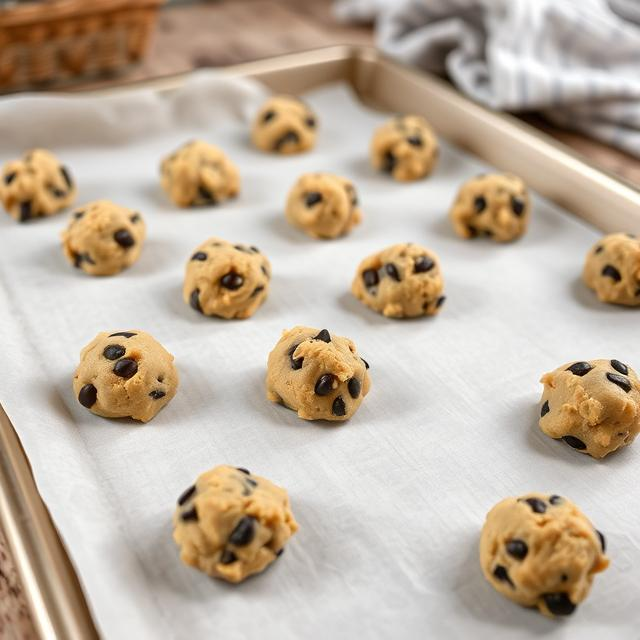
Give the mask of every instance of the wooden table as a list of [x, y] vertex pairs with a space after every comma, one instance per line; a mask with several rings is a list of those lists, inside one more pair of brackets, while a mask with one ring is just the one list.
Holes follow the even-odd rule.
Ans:
[[[95, 88], [178, 73], [201, 67], [220, 66], [273, 55], [335, 44], [373, 44], [373, 34], [371, 28], [346, 26], [336, 23], [331, 16], [331, 0], [220, 0], [216, 2], [170, 6], [161, 12], [148, 56], [142, 64], [117, 77], [83, 83], [73, 89]], [[0, 640], [34, 640], [37, 635], [31, 623], [26, 602], [8, 551], [0, 530]], [[575, 133], [561, 130], [534, 116], [526, 116], [526, 120], [582, 153], [595, 164], [640, 185], [640, 160]]]

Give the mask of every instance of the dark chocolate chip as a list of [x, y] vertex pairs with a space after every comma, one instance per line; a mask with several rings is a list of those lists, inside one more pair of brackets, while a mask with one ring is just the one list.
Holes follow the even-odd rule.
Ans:
[[215, 196], [204, 186], [200, 185], [198, 189], [198, 197], [202, 200], [204, 200], [208, 202], [215, 203]]
[[255, 487], [256, 487], [258, 483], [254, 480], [250, 478], [245, 479], [245, 480], [250, 486]]
[[130, 219], [131, 223], [135, 224], [139, 222], [141, 219], [141, 218], [140, 214], [136, 213], [134, 213], [134, 214], [130, 216]]
[[438, 308], [442, 306], [446, 299], [446, 296], [441, 296], [437, 299], [436, 304], [436, 308]]
[[240, 467], [236, 467], [237, 470], [247, 475], [250, 475], [250, 471], [248, 469]]
[[276, 557], [277, 557], [281, 556], [284, 552], [284, 548], [281, 548], [275, 552]]
[[78, 220], [82, 218], [85, 214], [85, 211], [78, 211], [73, 214], [75, 219]]
[[507, 553], [512, 556], [520, 560], [524, 559], [527, 555], [528, 551], [528, 547], [526, 543], [522, 540], [518, 539], [514, 539], [507, 542], [506, 547]]
[[511, 586], [511, 587], [515, 588], [515, 586], [510, 578], [507, 569], [502, 565], [497, 565], [494, 570], [493, 574], [496, 579], [503, 582], [508, 582]]
[[157, 400], [163, 398], [161, 397], [165, 397], [166, 393], [164, 391], [160, 390], [153, 390], [148, 394], [152, 399]]
[[255, 533], [255, 518], [248, 516], [244, 516], [234, 528], [229, 537], [228, 542], [237, 546], [246, 546], [253, 540]]
[[407, 138], [407, 142], [411, 145], [417, 147], [422, 147], [423, 145], [423, 141], [421, 136], [415, 135], [416, 136], [411, 136]]
[[288, 131], [275, 142], [274, 146], [274, 150], [279, 151], [285, 146], [289, 144], [297, 144], [299, 141], [299, 137], [297, 133], [293, 131]]
[[476, 237], [478, 235], [478, 231], [477, 230], [474, 226], [470, 225], [467, 225], [467, 229], [470, 236], [472, 238]]
[[240, 288], [244, 283], [244, 278], [240, 275], [232, 271], [224, 275], [220, 280], [221, 286], [227, 289], [232, 290], [236, 290]]
[[207, 254], [201, 251], [197, 251], [199, 252], [194, 253], [191, 258], [191, 261], [206, 261], [208, 257]]
[[601, 253], [604, 249], [605, 248], [601, 245], [599, 245], [594, 249], [594, 253], [597, 254]]
[[483, 196], [479, 196], [474, 199], [474, 206], [476, 213], [481, 213], [486, 207], [486, 200]]
[[583, 441], [576, 437], [569, 435], [562, 437], [562, 440], [566, 442], [570, 446], [575, 449], [580, 450], [584, 450], [588, 447]]
[[63, 190], [57, 188], [57, 187], [52, 186], [48, 188], [50, 192], [51, 192], [54, 197], [59, 198], [63, 197], [68, 193]]
[[60, 172], [64, 179], [69, 189], [73, 187], [73, 182], [70, 173], [66, 167], [64, 166], [60, 166]]
[[596, 533], [600, 541], [601, 547], [603, 554], [606, 550], [606, 540], [603, 534], [598, 530], [596, 530]]
[[624, 234], [629, 238], [634, 239], [636, 239], [636, 235], [629, 233]]
[[262, 285], [258, 285], [253, 291], [250, 297], [252, 298], [256, 296], [266, 288]]
[[96, 387], [92, 384], [86, 384], [81, 388], [78, 396], [78, 400], [83, 406], [87, 408], [91, 408], [95, 403], [97, 399], [97, 391]]
[[333, 415], [338, 416], [344, 416], [346, 413], [346, 406], [344, 401], [341, 396], [337, 396], [334, 400], [332, 407], [332, 411]]
[[609, 277], [615, 281], [613, 282], [619, 282], [621, 279], [621, 275], [617, 268], [611, 265], [606, 265], [602, 270], [601, 275], [604, 276]]
[[537, 498], [527, 498], [523, 500], [529, 505], [533, 512], [541, 514], [545, 513], [547, 508], [545, 503], [541, 500]]
[[589, 363], [584, 361], [580, 361], [573, 364], [566, 369], [566, 371], [572, 371], [570, 372], [577, 376], [582, 376], [586, 375], [593, 368]]
[[310, 208], [323, 200], [322, 194], [318, 192], [310, 192], [305, 194], [304, 198], [305, 200], [305, 205]]
[[351, 397], [355, 399], [359, 397], [361, 390], [361, 384], [358, 379], [354, 377], [348, 381], [348, 389]]
[[329, 331], [325, 329], [323, 329], [312, 339], [319, 340], [320, 340], [326, 343], [330, 343], [331, 341], [331, 337]]
[[263, 264], [261, 267], [261, 270], [266, 277], [269, 278], [269, 273], [267, 269]]
[[252, 252], [256, 253], [260, 253], [260, 250], [255, 246], [251, 246], [250, 249]]
[[5, 184], [9, 185], [15, 178], [17, 174], [16, 172], [10, 172], [4, 176], [4, 180]]
[[401, 278], [396, 267], [393, 263], [387, 263], [384, 268], [386, 272], [390, 277], [400, 283], [401, 279]]
[[627, 393], [631, 392], [632, 386], [628, 378], [617, 374], [611, 373], [607, 373], [606, 376], [609, 381], [617, 385]]
[[610, 362], [611, 366], [617, 371], [621, 374], [626, 375], [628, 375], [628, 369], [627, 365], [626, 365], [620, 361], [613, 358]]
[[550, 504], [554, 505], [555, 506], [564, 502], [564, 498], [558, 495], [555, 494], [550, 496], [549, 500]]
[[110, 334], [109, 338], [110, 337], [114, 337], [121, 336], [127, 338], [133, 337], [137, 335], [136, 333], [130, 332], [115, 332], [117, 333]]
[[126, 349], [123, 345], [113, 344], [107, 346], [103, 351], [103, 356], [110, 360], [117, 360], [125, 355]]
[[132, 359], [128, 358], [123, 358], [117, 362], [114, 366], [113, 371], [116, 375], [123, 378], [128, 379], [135, 375], [138, 370], [138, 366], [136, 361]]
[[200, 292], [198, 288], [197, 288], [192, 291], [190, 296], [189, 303], [192, 308], [197, 311], [201, 313], [203, 312], [200, 304], [199, 297]]
[[421, 256], [415, 260], [414, 265], [414, 273], [420, 273], [427, 272], [434, 268], [435, 262], [430, 258], [426, 256]]
[[362, 272], [362, 277], [366, 288], [371, 288], [377, 286], [379, 282], [379, 278], [377, 270], [373, 269], [368, 269]]
[[364, 364], [366, 369], [369, 369], [370, 367], [368, 363], [365, 359], [361, 358], [360, 358]]
[[236, 561], [237, 560], [237, 556], [233, 552], [228, 550], [224, 550], [220, 558], [220, 563], [224, 565], [230, 564]]
[[293, 358], [293, 354], [299, 345], [297, 344], [291, 347], [288, 352], [291, 368], [295, 370], [299, 370], [302, 367], [304, 358], [302, 357], [295, 359]]
[[20, 222], [24, 222], [30, 219], [32, 214], [32, 205], [31, 201], [23, 201], [20, 205]]
[[545, 594], [542, 596], [548, 609], [553, 615], [560, 616], [564, 616], [572, 614], [576, 610], [576, 605], [572, 603], [567, 594], [563, 592], [555, 593]]
[[135, 245], [135, 240], [131, 234], [127, 229], [120, 229], [114, 233], [114, 238], [117, 243], [123, 248], [127, 249]]
[[307, 117], [305, 121], [306, 125], [310, 128], [315, 128], [316, 124], [315, 118], [310, 116], [308, 117]]
[[541, 407], [540, 416], [543, 417], [548, 413], [550, 409], [548, 401], [545, 401]]
[[390, 151], [388, 151], [384, 154], [382, 166], [382, 171], [390, 174], [394, 171], [397, 161], [395, 155]]
[[513, 211], [516, 216], [521, 216], [523, 213], [525, 208], [525, 204], [523, 200], [514, 196], [511, 199], [511, 207]]
[[250, 250], [246, 247], [242, 245], [234, 245], [234, 249], [246, 253], [250, 253]]
[[335, 378], [332, 374], [324, 374], [317, 379], [314, 390], [317, 395], [323, 396], [327, 395], [332, 392], [334, 388], [333, 385]]
[[176, 502], [180, 506], [184, 505], [196, 492], [196, 486], [192, 485], [181, 494]]
[[181, 517], [182, 521], [198, 521], [198, 514], [197, 510], [195, 506], [193, 506], [190, 510], [183, 512], [180, 517]]
[[269, 110], [263, 114], [262, 118], [262, 122], [264, 123], [268, 122], [273, 119], [276, 115], [275, 111]]

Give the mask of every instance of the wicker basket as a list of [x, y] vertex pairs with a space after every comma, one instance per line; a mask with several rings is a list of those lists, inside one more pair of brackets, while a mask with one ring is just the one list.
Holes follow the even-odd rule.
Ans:
[[39, 0], [41, 1], [14, 5], [0, 9], [0, 91], [16, 90], [31, 86], [63, 82], [76, 78], [114, 72], [140, 59], [145, 52], [157, 15], [158, 8], [165, 0]]

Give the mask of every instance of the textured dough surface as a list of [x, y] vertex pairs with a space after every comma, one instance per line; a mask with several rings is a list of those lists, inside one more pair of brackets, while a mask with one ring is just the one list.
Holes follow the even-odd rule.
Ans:
[[245, 469], [220, 465], [200, 475], [193, 486], [189, 488], [180, 496], [174, 518], [174, 540], [180, 548], [180, 555], [183, 562], [212, 576], [236, 583], [251, 575], [262, 571], [283, 553], [285, 544], [297, 530], [298, 526], [291, 511], [287, 492], [264, 478], [251, 474]]
[[419, 116], [407, 115], [393, 118], [385, 123], [375, 131], [370, 148], [370, 158], [372, 166], [377, 170], [390, 174], [396, 181], [413, 181], [424, 177], [431, 173], [436, 163], [439, 151], [437, 137], [426, 120]]
[[605, 236], [592, 247], [586, 257], [583, 273], [583, 279], [587, 286], [596, 292], [598, 298], [603, 302], [631, 306], [640, 306], [640, 242], [634, 235], [623, 233], [616, 233]]
[[326, 239], [345, 235], [362, 220], [362, 213], [358, 206], [358, 198], [353, 184], [348, 180], [339, 176], [325, 173], [311, 173], [301, 176], [289, 193], [286, 208], [286, 219], [292, 225], [302, 230], [311, 237]]
[[306, 420], [316, 420], [343, 421], [349, 419], [356, 411], [369, 391], [370, 383], [367, 363], [359, 357], [354, 343], [349, 339], [331, 334], [327, 331], [301, 326], [297, 326], [283, 332], [282, 336], [268, 357], [266, 386], [268, 399], [296, 411], [299, 417]]
[[640, 431], [640, 383], [634, 370], [626, 364], [617, 360], [593, 360], [567, 363], [549, 373], [544, 374], [541, 379], [544, 386], [541, 403], [539, 426], [544, 433], [555, 439], [562, 439], [573, 448], [596, 458], [601, 458], [621, 447], [631, 444]]
[[163, 160], [161, 164], [161, 185], [168, 196], [177, 206], [184, 207], [214, 205], [236, 196], [240, 188], [240, 179], [238, 170], [235, 165], [219, 147], [196, 139], [185, 144]]
[[417, 244], [406, 243], [393, 245], [364, 259], [358, 267], [351, 288], [353, 295], [369, 307], [388, 317], [401, 318], [438, 314], [446, 297], [442, 295], [444, 284], [438, 258], [435, 253]]
[[4, 165], [0, 187], [0, 199], [6, 211], [17, 221], [24, 222], [33, 218], [52, 215], [72, 204], [76, 196], [76, 188], [69, 169], [60, 163], [54, 154], [44, 149], [35, 149], [28, 152], [20, 159], [9, 162]]
[[113, 275], [132, 265], [139, 258], [146, 232], [144, 220], [140, 214], [106, 200], [88, 203], [72, 215], [67, 228], [62, 234], [62, 245], [64, 255], [73, 266], [91, 275]]
[[216, 316], [228, 319], [242, 319], [250, 317], [265, 300], [268, 294], [271, 272], [269, 260], [254, 246], [231, 243], [216, 237], [211, 237], [196, 248], [186, 267], [183, 289], [183, 300], [195, 310], [208, 316]]
[[560, 496], [532, 493], [518, 498], [510, 497], [496, 504], [488, 514], [481, 534], [480, 545], [480, 562], [485, 577], [498, 592], [521, 605], [538, 608], [544, 615], [551, 617], [568, 615], [587, 597], [595, 574], [606, 569], [610, 561], [604, 554], [605, 540], [573, 502]]
[[80, 403], [94, 413], [103, 417], [112, 418], [129, 417], [144, 422], [151, 420], [175, 395], [178, 385], [178, 375], [172, 355], [147, 332], [132, 330], [101, 333], [82, 349], [80, 360], [73, 379], [74, 394]]
[[303, 152], [312, 148], [315, 144], [317, 132], [317, 117], [309, 106], [296, 97], [284, 95], [270, 97], [260, 109], [253, 124], [251, 136], [254, 144], [259, 150], [284, 154], [293, 154]]
[[450, 216], [455, 232], [463, 238], [468, 239], [481, 236], [490, 237], [499, 242], [507, 242], [517, 239], [525, 233], [529, 222], [531, 206], [527, 188], [521, 179], [511, 174], [486, 174], [471, 179], [464, 183], [460, 189], [450, 211]]

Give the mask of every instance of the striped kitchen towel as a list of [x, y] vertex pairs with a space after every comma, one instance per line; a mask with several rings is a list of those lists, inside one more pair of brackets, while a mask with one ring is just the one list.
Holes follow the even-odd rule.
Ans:
[[375, 22], [377, 44], [384, 51], [402, 60], [439, 73], [446, 73], [463, 92], [492, 108], [514, 111], [539, 110], [557, 124], [583, 132], [640, 157], [640, 0], [337, 0], [334, 13], [343, 21]]

